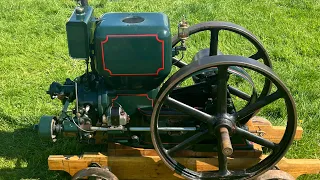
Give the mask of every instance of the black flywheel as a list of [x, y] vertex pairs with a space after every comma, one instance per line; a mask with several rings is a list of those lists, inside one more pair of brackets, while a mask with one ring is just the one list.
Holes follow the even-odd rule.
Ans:
[[[249, 57], [250, 58], [261, 62], [272, 69], [272, 65], [267, 52], [258, 38], [249, 31], [243, 27], [229, 22], [217, 21], [208, 21], [210, 22], [205, 22], [194, 25], [188, 28], [190, 39], [195, 35], [201, 32], [210, 32], [210, 43], [208, 44], [208, 48], [198, 50], [198, 52], [194, 55], [193, 62], [204, 57], [220, 55], [226, 54], [220, 51], [219, 47], [220, 35], [223, 32], [230, 32], [238, 35], [244, 38], [245, 40], [250, 42], [254, 46], [254, 50]], [[265, 79], [262, 92], [259, 97], [256, 97], [254, 87], [251, 95], [244, 93], [240, 90], [230, 85], [228, 88], [231, 94], [235, 95], [244, 99], [247, 101], [248, 105], [252, 103], [256, 99], [265, 97], [270, 92], [271, 88], [271, 82], [267, 79]], [[179, 68], [181, 68], [189, 64], [173, 56], [172, 61], [173, 65]], [[181, 40], [180, 40], [177, 35], [172, 38], [172, 47], [177, 46]], [[250, 118], [256, 114], [259, 110], [255, 111], [247, 118], [242, 120], [241, 123], [246, 123]], [[199, 78], [200, 77], [193, 76], [193, 80], [197, 83]]]
[[[222, 55], [223, 53], [224, 52], [220, 52], [218, 45], [219, 41], [219, 32], [224, 31], [229, 31], [238, 34], [248, 40], [256, 48], [256, 52], [255, 52], [248, 58], [256, 59], [254, 60], [259, 60], [261, 59], [266, 66], [271, 67], [271, 62], [269, 58], [269, 56], [266, 50], [256, 36], [255, 36], [245, 28], [235, 24], [229, 22], [215, 21], [208, 21], [210, 22], [205, 22], [194, 25], [188, 28], [189, 36], [192, 37], [192, 35], [196, 34], [203, 31], [209, 31], [210, 33], [210, 41], [209, 48], [200, 50], [198, 51], [204, 51], [208, 52], [207, 56]], [[187, 65], [187, 63], [182, 61], [180, 61], [176, 58], [175, 57], [172, 59], [172, 63], [176, 66], [180, 68], [181, 68]], [[172, 38], [172, 47], [174, 47], [181, 41], [178, 37], [177, 35]]]
[[[151, 131], [152, 141], [155, 149], [162, 160], [169, 168], [187, 179], [249, 179], [255, 178], [271, 168], [284, 156], [292, 142], [295, 134], [297, 121], [296, 110], [294, 101], [287, 88], [269, 66], [250, 58], [240, 56], [222, 55], [217, 56], [208, 56], [201, 58], [197, 61], [183, 67], [170, 77], [161, 88], [157, 96], [151, 118]], [[261, 76], [260, 80], [262, 85], [265, 79], [269, 80], [272, 87], [270, 94], [261, 97], [254, 102], [241, 108], [230, 110], [230, 102], [236, 103], [237, 98], [232, 99], [228, 90], [230, 71], [234, 66], [243, 68], [248, 74], [256, 76]], [[211, 109], [193, 106], [180, 99], [175, 99], [174, 92], [185, 81], [189, 78], [210, 70], [215, 69], [216, 77], [216, 83], [212, 85], [212, 91], [210, 94], [216, 99], [215, 104], [215, 108]], [[174, 109], [191, 117], [195, 120], [197, 128], [193, 135], [170, 147], [166, 146], [165, 140], [161, 138], [161, 133], [158, 128], [164, 127], [163, 123], [159, 123], [159, 115], [162, 107], [170, 108]], [[259, 109], [268, 111], [271, 106], [282, 110], [281, 118], [275, 118], [273, 122], [283, 121], [285, 119], [285, 132], [280, 142], [276, 143], [266, 139], [253, 132], [251, 132], [240, 122]], [[229, 156], [232, 157], [232, 148], [236, 145], [230, 140], [234, 137], [240, 137], [249, 141], [263, 146], [267, 151], [266, 158], [258, 162], [253, 163], [242, 169], [233, 169], [229, 167], [230, 161]], [[217, 162], [218, 170], [214, 169], [202, 170], [193, 166], [189, 166], [188, 162], [180, 162], [179, 158], [175, 157], [175, 153], [196, 146], [204, 139], [208, 142], [216, 142], [216, 148], [218, 157], [209, 157], [209, 162]], [[204, 103], [203, 107], [207, 106]]]

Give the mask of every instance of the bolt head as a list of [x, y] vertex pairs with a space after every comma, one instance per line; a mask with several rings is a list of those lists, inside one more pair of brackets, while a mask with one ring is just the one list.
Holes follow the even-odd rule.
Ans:
[[36, 132], [37, 131], [39, 130], [39, 125], [37, 124], [35, 124], [33, 128]]
[[83, 14], [84, 12], [84, 7], [82, 7], [78, 6], [77, 8], [76, 6], [76, 13], [79, 14]]

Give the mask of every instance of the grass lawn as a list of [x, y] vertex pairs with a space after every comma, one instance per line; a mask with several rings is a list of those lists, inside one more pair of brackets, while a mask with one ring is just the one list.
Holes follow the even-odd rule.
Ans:
[[[56, 115], [61, 109], [60, 102], [51, 100], [45, 93], [52, 81], [63, 82], [67, 77], [74, 78], [85, 72], [84, 62], [72, 60], [68, 55], [65, 28], [65, 23], [73, 10], [75, 3], [71, 0], [2, 0], [0, 4], [0, 134], [0, 179], [66, 179], [70, 178], [66, 173], [47, 171], [47, 157], [52, 154], [79, 154], [89, 148], [70, 140], [60, 141], [54, 144], [41, 141], [36, 132], [32, 129], [34, 124], [38, 123], [40, 117], [45, 114]], [[289, 88], [296, 102], [298, 113], [299, 125], [305, 129], [302, 140], [293, 143], [286, 157], [291, 158], [307, 158], [320, 159], [320, 153], [320, 46], [320, 0], [314, 0], [203, 0], [177, 0], [173, 1], [165, 0], [152, 1], [142, 0], [131, 1], [127, 0], [88, 0], [95, 9], [96, 16], [100, 16], [105, 12], [163, 12], [170, 17], [172, 32], [177, 33], [176, 26], [182, 15], [186, 15], [190, 24], [214, 20], [233, 22], [247, 28], [261, 40], [270, 55], [273, 64], [274, 70]], [[226, 39], [221, 41], [221, 49], [232, 54], [244, 54], [246, 46], [241, 45], [239, 38], [233, 35], [225, 35]], [[201, 46], [210, 46], [200, 35], [194, 41], [190, 41], [190, 51], [186, 58], [187, 60]], [[301, 176], [299, 179], [320, 179], [320, 175]], [[261, 114], [269, 117], [278, 107], [271, 107], [270, 113]]]

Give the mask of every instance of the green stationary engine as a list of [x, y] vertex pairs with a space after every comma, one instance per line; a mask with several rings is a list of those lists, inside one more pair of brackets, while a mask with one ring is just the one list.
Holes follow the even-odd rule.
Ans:
[[[63, 104], [63, 108], [59, 116], [42, 116], [37, 128], [41, 137], [55, 141], [61, 136], [70, 136], [77, 137], [79, 141], [91, 144], [98, 144], [112, 142], [134, 147], [145, 148], [154, 148], [167, 166], [181, 175], [189, 179], [246, 179], [256, 177], [271, 167], [283, 157], [293, 139], [296, 126], [296, 115], [294, 102], [286, 87], [272, 70], [268, 54], [257, 38], [244, 28], [231, 23], [214, 21], [202, 23], [190, 27], [184, 18], [178, 25], [178, 35], [172, 37], [168, 17], [162, 13], [107, 13], [98, 18], [94, 17], [93, 8], [89, 6], [86, 0], [82, 0], [80, 5], [76, 7], [66, 25], [69, 53], [72, 58], [85, 60], [87, 67], [87, 72], [73, 80], [68, 78], [63, 84], [54, 81], [47, 92], [52, 99], [59, 98]], [[249, 131], [246, 123], [263, 108], [277, 100], [282, 101], [287, 111], [287, 126], [285, 134], [280, 143], [274, 143], [265, 139], [255, 132]], [[262, 145], [270, 150], [269, 157], [247, 169], [241, 170], [229, 170], [227, 164], [227, 157], [233, 157], [233, 151], [254, 150], [252, 142]], [[233, 32], [248, 40], [255, 48], [255, 52], [249, 57], [230, 55], [225, 55], [218, 49], [219, 35], [221, 31]], [[206, 157], [212, 157], [212, 152], [219, 156], [219, 171], [203, 172], [188, 168], [176, 161], [175, 157], [186, 153]], [[188, 52], [186, 44], [187, 38], [191, 38], [203, 31], [209, 32], [210, 42], [207, 48], [201, 49], [194, 55], [192, 61], [184, 62], [184, 54]], [[168, 78], [173, 65], [180, 69]], [[73, 101], [75, 106], [71, 108], [69, 106]], [[251, 78], [254, 76], [259, 74], [260, 78]]]
[[[151, 112], [155, 97], [161, 84], [171, 71], [172, 63], [172, 48], [170, 28], [168, 17], [162, 13], [107, 13], [98, 18], [93, 18], [93, 8], [87, 5], [83, 5], [76, 8], [66, 24], [69, 53], [72, 58], [79, 59], [84, 59], [88, 65], [90, 60], [91, 71], [84, 74], [73, 81], [69, 79], [62, 85], [56, 82], [52, 83], [48, 92], [52, 98], [59, 98], [64, 103], [64, 110], [59, 118], [48, 116], [42, 117], [39, 124], [39, 131], [41, 136], [50, 138], [62, 133], [68, 136], [79, 136], [80, 140], [85, 142], [96, 143], [108, 142], [113, 139], [109, 134], [121, 134], [122, 138], [118, 141], [128, 144], [132, 141], [140, 142], [141, 132], [137, 136], [127, 132], [126, 124], [136, 125], [136, 131], [149, 131], [150, 119], [146, 114]], [[70, 102], [76, 100], [77, 104], [74, 113], [76, 117], [72, 118], [67, 115], [66, 111]], [[152, 148], [150, 136], [144, 139], [140, 146]], [[54, 125], [51, 124], [52, 119], [54, 119]], [[130, 131], [135, 131], [135, 128], [131, 128]], [[133, 136], [137, 138], [132, 140]], [[51, 131], [53, 125], [53, 131]]]

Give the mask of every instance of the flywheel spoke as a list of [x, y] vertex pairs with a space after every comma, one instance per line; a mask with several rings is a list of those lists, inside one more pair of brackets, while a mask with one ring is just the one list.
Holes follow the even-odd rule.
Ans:
[[215, 29], [212, 29], [211, 31], [210, 46], [210, 54], [209, 54], [210, 56], [217, 55], [218, 53], [218, 40], [219, 30]]
[[249, 57], [249, 58], [257, 60], [261, 58], [262, 58], [262, 53], [259, 51], [257, 51], [257, 52]]
[[217, 95], [217, 101], [218, 113], [225, 114], [223, 113], [227, 113], [227, 88], [228, 74], [228, 70], [227, 72], [228, 67], [226, 66], [219, 66], [218, 69], [218, 78]]
[[277, 100], [283, 96], [282, 92], [278, 90], [270, 95], [264, 97], [260, 99], [256, 102], [247, 106], [241, 110], [237, 113], [237, 120], [240, 121], [244, 118], [250, 115], [256, 111], [269, 104]]
[[250, 141], [254, 142], [270, 149], [274, 150], [276, 146], [276, 144], [270, 141], [263, 138], [261, 138], [261, 137], [249, 132], [238, 127], [236, 127], [235, 132], [237, 134], [241, 136]]
[[249, 101], [250, 101], [251, 97], [251, 96], [244, 92], [238, 89], [231, 86], [228, 86], [228, 89], [231, 94], [236, 96], [244, 100]]
[[201, 141], [205, 136], [208, 132], [208, 130], [204, 130], [206, 131], [199, 132], [190, 137], [177, 145], [172, 148], [168, 150], [167, 151], [168, 154], [172, 154], [180, 150], [182, 150], [188, 147]]
[[199, 120], [205, 122], [205, 123], [212, 122], [212, 121], [214, 117], [206, 113], [192, 107], [174, 99], [168, 96], [167, 96], [164, 103], [167, 105], [184, 113], [194, 117]]

